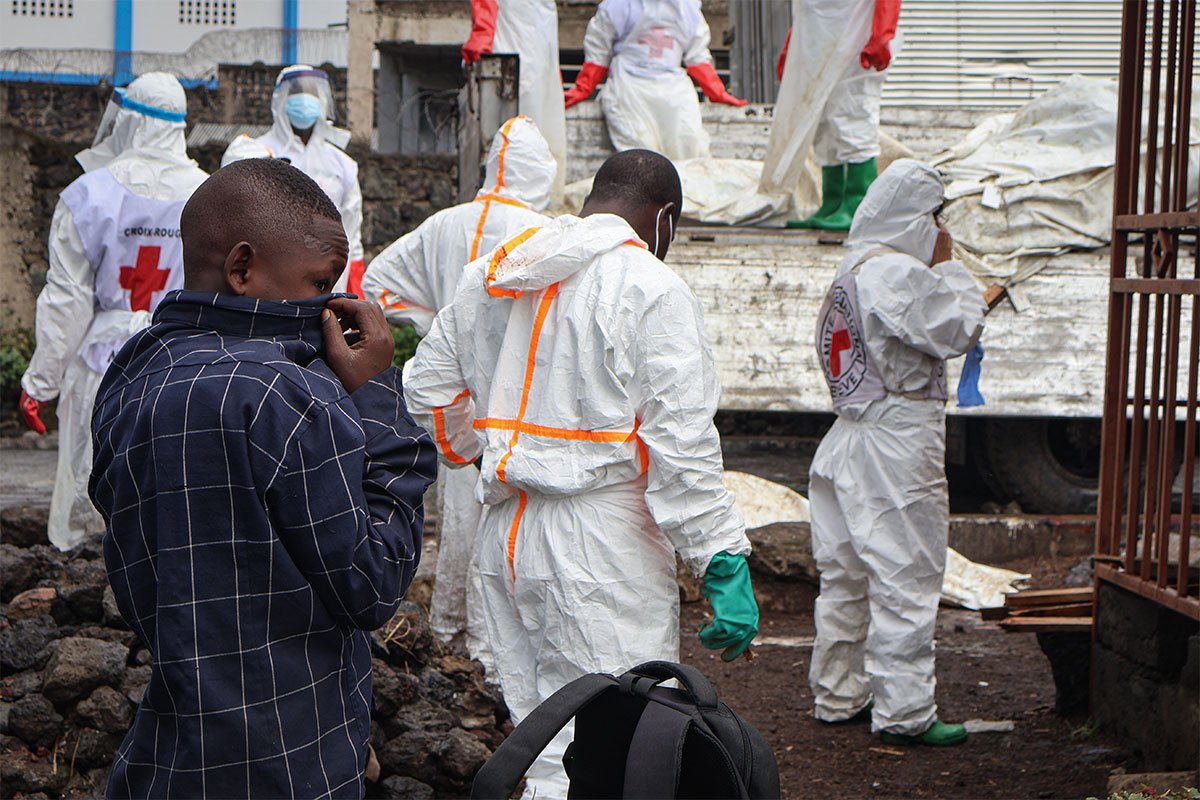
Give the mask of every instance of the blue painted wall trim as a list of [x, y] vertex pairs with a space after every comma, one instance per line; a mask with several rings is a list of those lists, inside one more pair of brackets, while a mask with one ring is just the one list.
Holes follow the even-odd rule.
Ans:
[[282, 61], [284, 65], [290, 65], [296, 63], [297, 57], [298, 0], [283, 0], [283, 36]]
[[[106, 74], [88, 74], [21, 71], [6, 71], [0, 70], [0, 81], [13, 82], [48, 83], [75, 85], [97, 85], [103, 82], [112, 83], [113, 76]], [[180, 82], [185, 89], [191, 89], [201, 86], [216, 90], [218, 84], [217, 79], [205, 80], [201, 79], [179, 78]]]
[[115, 0], [114, 25], [114, 52], [112, 81], [116, 85], [122, 85], [133, 79], [132, 66], [133, 4], [133, 0]]

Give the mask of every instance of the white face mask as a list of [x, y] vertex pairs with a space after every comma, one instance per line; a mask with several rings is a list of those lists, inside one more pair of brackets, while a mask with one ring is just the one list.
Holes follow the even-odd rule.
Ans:
[[[659, 243], [659, 232], [662, 215], [666, 211], [666, 207], [660, 208], [656, 216], [655, 229], [655, 237], [654, 246], [652, 251], [655, 256], [661, 259], [663, 257], [658, 255]], [[669, 236], [668, 243], [668, 247], [673, 242], [675, 234], [673, 219], [672, 215], [668, 215]]]

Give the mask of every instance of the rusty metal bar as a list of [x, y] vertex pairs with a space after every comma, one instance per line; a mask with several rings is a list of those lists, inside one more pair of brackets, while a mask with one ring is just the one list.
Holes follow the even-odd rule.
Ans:
[[[1194, 77], [1194, 66], [1197, 0], [1188, 0], [1183, 4], [1183, 30], [1180, 39], [1182, 50], [1180, 57], [1180, 73], [1179, 102], [1176, 125], [1180, 135], [1176, 156], [1175, 175], [1175, 198], [1170, 208], [1183, 211], [1189, 204], [1187, 193], [1187, 181], [1188, 159], [1190, 147], [1190, 119]], [[1192, 224], [1193, 231], [1200, 226]]]
[[1154, 296], [1154, 330], [1152, 342], [1153, 350], [1151, 365], [1150, 401], [1149, 412], [1149, 429], [1147, 434], [1146, 469], [1146, 483], [1143, 508], [1142, 555], [1140, 569], [1141, 576], [1145, 581], [1150, 579], [1150, 544], [1154, 540], [1159, 480], [1160, 437], [1161, 415], [1160, 399], [1162, 391], [1163, 326], [1164, 322], [1163, 296]]
[[1157, 209], [1166, 210], [1173, 207], [1169, 201], [1172, 194], [1172, 179], [1174, 175], [1172, 152], [1178, 130], [1174, 125], [1175, 81], [1175, 59], [1177, 47], [1176, 35], [1178, 26], [1177, 22], [1179, 7], [1179, 0], [1171, 0], [1168, 38], [1167, 61], [1165, 72], [1167, 81], [1163, 109], [1163, 136], [1161, 189]]
[[[1140, 509], [1139, 494], [1144, 448], [1143, 438], [1144, 428], [1146, 352], [1146, 342], [1149, 313], [1149, 295], [1138, 295], [1137, 336], [1133, 387], [1134, 399], [1130, 422], [1131, 429], [1129, 459], [1130, 470], [1127, 502], [1125, 512], [1126, 531], [1125, 535], [1126, 555], [1125, 569], [1132, 571], [1137, 542], [1139, 509]], [[1123, 356], [1128, 359], [1128, 350]]]
[[1164, 278], [1136, 279], [1122, 278], [1111, 281], [1111, 290], [1116, 293], [1159, 295], [1191, 295], [1200, 293], [1200, 280], [1194, 279], [1170, 279]]
[[1156, 231], [1160, 229], [1177, 230], [1195, 229], [1200, 222], [1200, 214], [1193, 211], [1173, 211], [1155, 214], [1124, 214], [1114, 217], [1114, 228], [1118, 231], [1136, 232], [1145, 231]]
[[1171, 590], [1157, 587], [1142, 581], [1134, 575], [1105, 564], [1097, 564], [1095, 568], [1096, 579], [1107, 581], [1150, 599], [1166, 607], [1200, 621], [1200, 599], [1180, 595]]
[[[1172, 391], [1166, 393], [1166, 400], [1163, 412], [1161, 455], [1158, 463], [1159, 481], [1157, 546], [1156, 551], [1157, 563], [1156, 586], [1167, 587], [1169, 563], [1169, 537], [1171, 525], [1172, 492], [1174, 473], [1175, 433], [1177, 426], [1175, 418], [1179, 349], [1180, 321], [1182, 298], [1176, 294], [1168, 299], [1167, 347], [1165, 367], [1164, 388], [1171, 387]], [[1143, 539], [1143, 554], [1147, 548], [1147, 541]]]
[[1163, 11], [1166, 0], [1157, 0], [1152, 5], [1153, 15], [1150, 87], [1149, 101], [1147, 117], [1148, 125], [1145, 139], [1146, 143], [1145, 167], [1146, 173], [1143, 179], [1144, 189], [1143, 212], [1149, 213], [1156, 207], [1154, 202], [1157, 173], [1157, 162], [1160, 104], [1160, 88], [1162, 76], [1162, 68], [1161, 61], [1163, 45], [1162, 37]]
[[1198, 389], [1200, 365], [1200, 295], [1192, 298], [1191, 333], [1187, 408], [1185, 424], [1185, 447], [1182, 468], [1184, 470], [1181, 499], [1179, 560], [1176, 587], [1180, 595], [1188, 595], [1190, 578], [1189, 568], [1192, 509], [1193, 505], [1195, 464], [1197, 455], [1197, 421]]

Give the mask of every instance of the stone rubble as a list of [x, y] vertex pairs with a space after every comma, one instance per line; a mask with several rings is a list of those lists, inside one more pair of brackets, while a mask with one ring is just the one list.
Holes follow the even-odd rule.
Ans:
[[[150, 678], [150, 653], [119, 617], [97, 542], [63, 554], [45, 545], [45, 506], [23, 506], [0, 510], [0, 779], [5, 797], [102, 798], [110, 767]], [[379, 780], [366, 786], [368, 798], [468, 797], [474, 774], [512, 728], [498, 689], [485, 683], [482, 666], [455, 648], [440, 643], [430, 631], [425, 608], [406, 600], [389, 623], [372, 634], [375, 709], [370, 740], [382, 768]], [[428, 598], [428, 578], [421, 578], [409, 597]]]

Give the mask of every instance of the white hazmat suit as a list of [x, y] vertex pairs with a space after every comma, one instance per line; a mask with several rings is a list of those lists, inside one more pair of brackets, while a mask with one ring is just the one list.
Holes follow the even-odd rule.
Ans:
[[654, 150], [674, 161], [710, 157], [709, 136], [703, 127], [696, 90], [684, 67], [711, 63], [709, 26], [702, 14], [699, 0], [603, 0], [587, 27], [584, 42], [585, 61], [610, 69], [607, 80], [601, 89], [600, 100], [613, 145], [618, 151], [639, 148]]
[[760, 190], [766, 194], [780, 194], [796, 190], [811, 146], [818, 166], [864, 162], [879, 155], [879, 110], [882, 87], [887, 72], [861, 65], [859, 56], [871, 38], [877, 0], [792, 0], [794, 23], [764, 161]]
[[187, 98], [175, 77], [164, 73], [147, 73], [114, 93], [91, 147], [75, 156], [86, 172], [62, 192], [52, 218], [49, 241], [49, 270], [36, 307], [36, 349], [21, 382], [26, 395], [42, 403], [58, 397], [59, 454], [48, 528], [50, 542], [63, 551], [103, 532], [103, 523], [87, 495], [91, 466], [91, 413], [95, 392], [113, 356], [129, 337], [149, 324], [153, 310], [166, 292], [183, 287], [183, 272], [179, 220], [184, 203], [207, 176], [186, 154], [184, 133]]
[[520, 59], [518, 109], [521, 115], [533, 120], [539, 127], [558, 165], [558, 172], [552, 192], [556, 197], [560, 196], [566, 167], [566, 133], [559, 59], [557, 8], [554, 0], [476, 0], [472, 3], [473, 33], [464, 48], [464, 58], [473, 62], [480, 52], [517, 53]]
[[[414, 417], [434, 430], [442, 453], [472, 460], [482, 455], [480, 557], [487, 624], [504, 697], [517, 723], [564, 684], [589, 672], [619, 672], [648, 659], [677, 660], [679, 641], [675, 551], [698, 577], [704, 575], [714, 554], [750, 552], [743, 525], [723, 484], [720, 442], [712, 420], [720, 393], [699, 304], [686, 285], [647, 249], [624, 219], [608, 213], [582, 219], [567, 215], [519, 234], [467, 267], [453, 303], [439, 314], [406, 371], [405, 395]], [[567, 785], [560, 761], [573, 730], [562, 731], [528, 772], [526, 796], [563, 798]]]
[[951, 260], [929, 266], [938, 232], [932, 215], [942, 205], [942, 182], [931, 168], [907, 159], [894, 162], [872, 185], [854, 217], [845, 256], [818, 319], [817, 345], [838, 417], [815, 453], [810, 480], [813, 550], [821, 576], [815, 615], [817, 631], [810, 673], [818, 720], [839, 721], [855, 715], [874, 695], [872, 730], [909, 735], [921, 734], [936, 721], [933, 635], [947, 552], [948, 498], [944, 468], [945, 360], [971, 349], [982, 332], [985, 306], [981, 292], [962, 264]]
[[[347, 267], [333, 288], [335, 292], [348, 291], [361, 294], [361, 278], [364, 267], [364, 252], [361, 237], [363, 206], [357, 163], [341, 149], [349, 141], [349, 132], [333, 126], [334, 108], [332, 93], [326, 73], [307, 65], [293, 65], [282, 70], [277, 78], [271, 101], [273, 124], [271, 130], [256, 139], [240, 135], [231, 142], [222, 158], [222, 166], [240, 159], [267, 156], [286, 159], [316, 182], [335, 204], [341, 215], [349, 246]], [[295, 131], [286, 111], [288, 96], [301, 93], [314, 95], [319, 101], [321, 109], [306, 144]]]
[[[440, 211], [380, 253], [367, 267], [363, 280], [364, 295], [381, 303], [390, 322], [412, 324], [421, 337], [427, 335], [437, 312], [450, 303], [465, 266], [523, 228], [547, 224], [549, 220], [541, 213], [548, 205], [557, 170], [547, 142], [532, 121], [523, 116], [508, 120], [493, 139], [487, 163], [485, 185], [473, 201]], [[468, 651], [490, 667], [476, 552], [477, 534], [481, 505], [474, 495], [479, 473], [471, 462], [442, 451], [451, 468], [439, 470], [438, 487], [440, 531], [434, 591], [431, 606], [431, 628], [445, 641], [466, 630]]]

